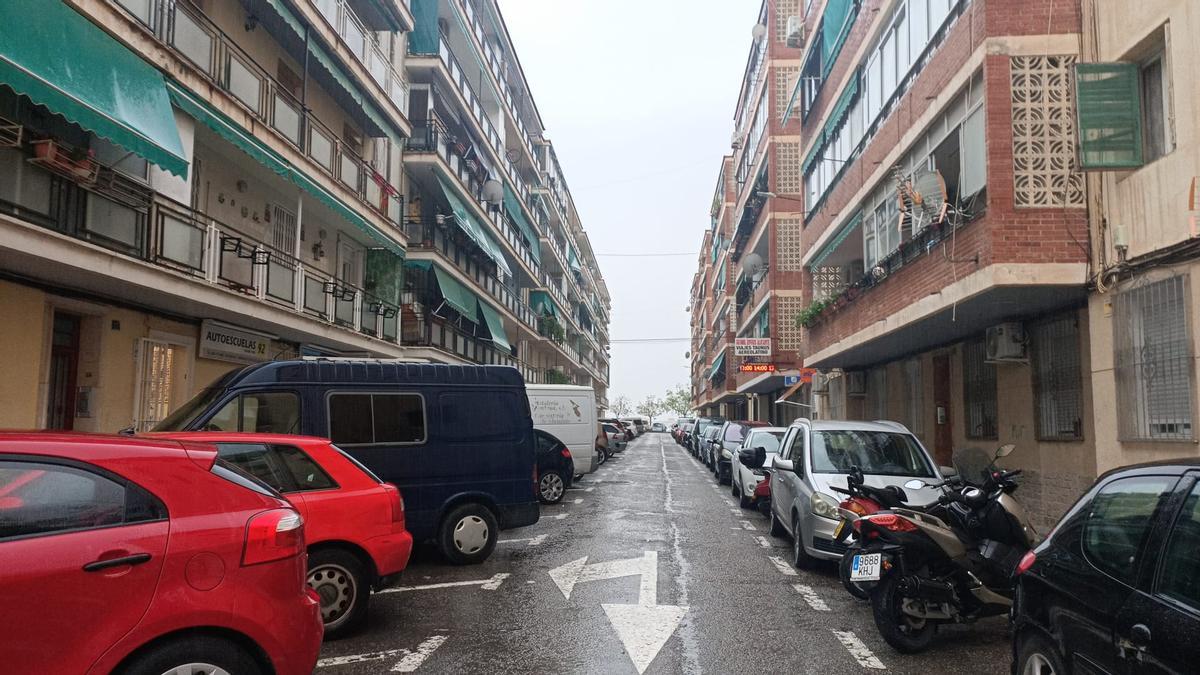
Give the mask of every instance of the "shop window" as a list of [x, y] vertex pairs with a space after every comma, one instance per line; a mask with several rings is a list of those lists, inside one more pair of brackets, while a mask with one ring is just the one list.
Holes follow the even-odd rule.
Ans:
[[986, 362], [986, 342], [982, 339], [964, 343], [962, 353], [964, 386], [965, 428], [965, 437], [975, 439], [997, 439], [997, 393], [996, 366]]
[[1188, 326], [1191, 319], [1191, 305], [1188, 301], [1188, 275], [1180, 275], [1123, 292], [1116, 296], [1113, 321], [1119, 424], [1119, 435], [1122, 440], [1194, 440], [1193, 408], [1194, 392], [1192, 344]]
[[1078, 319], [1073, 315], [1036, 323], [1030, 327], [1032, 350], [1032, 364], [1037, 431], [1039, 440], [1077, 440], [1082, 438], [1082, 376]]

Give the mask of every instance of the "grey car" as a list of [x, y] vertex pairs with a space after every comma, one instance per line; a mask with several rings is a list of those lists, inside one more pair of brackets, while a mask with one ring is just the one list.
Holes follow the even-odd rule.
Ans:
[[782, 427], [758, 427], [749, 429], [739, 449], [735, 450], [731, 462], [731, 492], [733, 497], [739, 498], [741, 508], [749, 508], [755, 489], [764, 478], [764, 469], [753, 469], [741, 463], [736, 454], [738, 450], [762, 447], [766, 453], [766, 460], [763, 465], [768, 471], [787, 429]]
[[[809, 567], [816, 559], [835, 560], [840, 558], [846, 547], [832, 539], [839, 520], [838, 510], [841, 499], [830, 487], [846, 488], [848, 471], [855, 465], [863, 471], [867, 484], [878, 486], [902, 485], [914, 477], [934, 482], [940, 474], [928, 452], [907, 428], [896, 422], [868, 422], [797, 419], [789, 428], [772, 463], [770, 530], [773, 536], [790, 536], [793, 541], [793, 562], [798, 567]], [[936, 488], [925, 487], [918, 489], [906, 489], [909, 504], [921, 506], [934, 502], [940, 494]]]

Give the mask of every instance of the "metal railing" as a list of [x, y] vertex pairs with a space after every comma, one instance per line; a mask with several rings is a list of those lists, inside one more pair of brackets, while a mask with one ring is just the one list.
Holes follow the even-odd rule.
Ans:
[[394, 67], [373, 33], [344, 0], [309, 0], [329, 23], [354, 55], [370, 74], [372, 79], [381, 87], [391, 101], [404, 115], [408, 115], [408, 99], [409, 87], [407, 82]]
[[401, 300], [405, 317], [401, 339], [401, 343], [407, 346], [431, 347], [475, 363], [512, 366], [518, 369], [528, 383], [541, 382], [540, 373], [526, 362], [497, 348], [491, 340], [474, 335], [433, 313], [428, 305], [419, 301], [413, 292], [406, 292]]

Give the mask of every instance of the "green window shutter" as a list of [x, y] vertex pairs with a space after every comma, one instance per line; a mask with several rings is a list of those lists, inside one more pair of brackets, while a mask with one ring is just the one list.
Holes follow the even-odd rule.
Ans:
[[828, 0], [823, 16], [822, 30], [822, 78], [826, 77], [832, 68], [849, 33], [858, 11], [858, 3], [854, 0]]
[[1137, 65], [1132, 63], [1114, 62], [1110, 63], [1081, 63], [1076, 66], [1076, 100], [1080, 166], [1085, 170], [1129, 169], [1143, 166], [1143, 158], [1139, 72]]

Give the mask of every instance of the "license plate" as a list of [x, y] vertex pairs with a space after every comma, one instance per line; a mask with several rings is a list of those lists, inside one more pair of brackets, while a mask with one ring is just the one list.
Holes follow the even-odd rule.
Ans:
[[881, 554], [861, 554], [853, 556], [852, 567], [850, 578], [857, 581], [875, 581], [880, 580]]
[[841, 535], [847, 524], [845, 520], [841, 520], [838, 524], [835, 529], [834, 534], [834, 541], [841, 541]]

